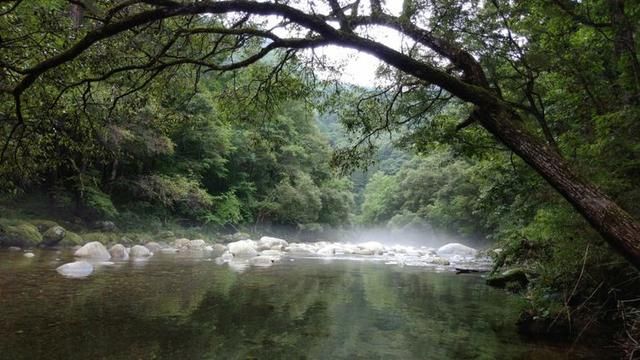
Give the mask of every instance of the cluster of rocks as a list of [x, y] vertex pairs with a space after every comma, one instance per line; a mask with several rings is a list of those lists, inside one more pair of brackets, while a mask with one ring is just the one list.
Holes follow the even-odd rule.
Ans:
[[290, 243], [285, 240], [271, 237], [263, 237], [258, 241], [248, 239], [236, 241], [229, 243], [225, 252], [214, 260], [219, 264], [227, 264], [233, 268], [240, 270], [250, 266], [270, 266], [279, 261], [285, 256], [294, 258], [299, 257], [321, 257], [328, 258], [365, 257], [377, 260], [384, 260], [386, 264], [393, 265], [423, 267], [443, 267], [463, 264], [474, 269], [487, 269], [490, 265], [490, 259], [478, 256], [478, 251], [465, 245], [454, 243], [447, 244], [437, 249], [424, 247], [416, 248], [409, 246], [386, 246], [378, 242], [373, 241], [356, 244], [322, 242], [308, 243]]
[[295, 258], [342, 258], [357, 257], [385, 261], [386, 264], [413, 267], [452, 267], [460, 263], [480, 265], [484, 259], [477, 257], [478, 251], [462, 244], [451, 243], [438, 248], [415, 247], [398, 245], [386, 246], [378, 242], [370, 241], [357, 244], [329, 242], [323, 241], [311, 243], [296, 243], [273, 237], [264, 236], [257, 241], [238, 236], [231, 239], [243, 238], [228, 243], [209, 245], [202, 239], [190, 240], [185, 238], [177, 239], [171, 244], [160, 242], [149, 242], [144, 245], [136, 245], [129, 247], [118, 243], [108, 249], [98, 241], [89, 242], [75, 251], [74, 256], [79, 260], [61, 266], [56, 270], [63, 275], [70, 277], [82, 277], [90, 275], [94, 270], [94, 266], [114, 264], [110, 261], [137, 261], [147, 259], [156, 254], [192, 253], [207, 254], [218, 264], [226, 264], [234, 270], [242, 270], [250, 266], [261, 267], [271, 266], [286, 257]]
[[75, 233], [67, 230], [53, 221], [44, 220], [16, 221], [4, 220], [0, 224], [0, 246], [24, 248], [44, 247], [48, 247], [60, 245], [68, 245], [72, 246], [78, 244], [83, 240]]
[[90, 242], [77, 249], [73, 255], [80, 260], [62, 265], [56, 269], [61, 274], [68, 277], [85, 277], [94, 272], [94, 265], [110, 265], [114, 263], [109, 260], [124, 261], [132, 260], [137, 261], [147, 259], [157, 253], [176, 253], [182, 251], [214, 251], [213, 246], [208, 246], [204, 240], [176, 239], [172, 246], [155, 242], [149, 242], [144, 245], [135, 245], [131, 247], [126, 247], [121, 244], [115, 244], [109, 250], [101, 243], [97, 241]]

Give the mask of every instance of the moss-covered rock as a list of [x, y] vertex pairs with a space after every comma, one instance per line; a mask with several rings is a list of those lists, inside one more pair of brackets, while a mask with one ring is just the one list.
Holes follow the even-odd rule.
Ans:
[[509, 288], [513, 288], [518, 287], [523, 288], [527, 285], [529, 281], [525, 270], [521, 268], [514, 268], [505, 271], [499, 274], [494, 274], [487, 278], [486, 283], [491, 286], [502, 288], [509, 286]]
[[56, 225], [51, 227], [42, 234], [43, 240], [42, 244], [46, 246], [53, 246], [59, 243], [65, 237], [66, 231], [63, 227]]
[[69, 231], [68, 230], [65, 234], [63, 239], [58, 244], [66, 247], [70, 247], [80, 245], [82, 245], [84, 242], [83, 238], [79, 235], [73, 232]]
[[17, 222], [12, 225], [6, 225], [9, 223], [4, 221], [4, 224], [0, 224], [0, 246], [16, 246], [24, 248], [25, 247], [33, 247], [38, 245], [42, 242], [43, 238], [35, 225], [24, 222]]
[[30, 220], [29, 223], [30, 223], [37, 227], [40, 232], [44, 234], [45, 232], [54, 227], [59, 225], [54, 221], [41, 219], [38, 219], [34, 220]]

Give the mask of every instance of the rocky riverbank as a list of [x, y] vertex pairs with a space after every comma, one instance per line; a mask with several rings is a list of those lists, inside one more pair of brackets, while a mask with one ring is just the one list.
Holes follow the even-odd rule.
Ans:
[[383, 261], [386, 265], [429, 268], [439, 271], [485, 272], [491, 270], [492, 260], [486, 253], [459, 243], [450, 243], [437, 248], [396, 245], [387, 245], [372, 241], [357, 243], [347, 243], [322, 241], [301, 243], [273, 237], [263, 236], [253, 241], [250, 234], [240, 232], [230, 235], [222, 235], [212, 239], [192, 239], [176, 236], [172, 231], [161, 231], [154, 234], [125, 232], [118, 231], [116, 225], [107, 221], [96, 222], [91, 228], [73, 232], [55, 222], [47, 220], [32, 220], [24, 221], [2, 219], [0, 223], [0, 246], [7, 247], [15, 251], [24, 251], [26, 257], [33, 257], [32, 248], [71, 248], [77, 261], [58, 267], [58, 272], [68, 277], [82, 277], [91, 275], [95, 266], [125, 261], [142, 261], [158, 255], [186, 254], [211, 258], [219, 265], [225, 265], [239, 272], [251, 266], [260, 267], [272, 266], [285, 259], [308, 258]]

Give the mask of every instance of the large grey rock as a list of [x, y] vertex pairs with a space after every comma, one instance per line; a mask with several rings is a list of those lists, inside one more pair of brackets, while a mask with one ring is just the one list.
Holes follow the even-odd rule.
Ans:
[[263, 236], [257, 243], [257, 250], [269, 250], [267, 249], [276, 250], [282, 250], [290, 244], [285, 240], [273, 237]]
[[57, 272], [66, 277], [75, 278], [79, 278], [86, 277], [92, 274], [94, 270], [93, 265], [85, 261], [75, 261], [77, 262], [68, 263], [61, 266], [56, 269]]
[[81, 257], [96, 259], [104, 260], [108, 260], [112, 257], [109, 252], [100, 242], [94, 241], [95, 242], [90, 242], [86, 244], [77, 250], [74, 254], [74, 256]]
[[185, 238], [179, 238], [181, 239], [176, 239], [174, 242], [174, 247], [179, 250], [188, 250], [190, 245], [190, 240]]
[[64, 228], [56, 224], [43, 233], [43, 245], [50, 246], [55, 245], [61, 241], [65, 237], [66, 231]]
[[34, 253], [30, 252], [25, 252], [24, 255], [25, 257], [30, 258], [34, 257], [35, 255]]
[[163, 246], [156, 242], [152, 241], [147, 243], [146, 242], [145, 246], [150, 252], [154, 253], [158, 253], [163, 247]]
[[111, 247], [109, 251], [110, 254], [113, 259], [126, 260], [129, 258], [129, 254], [126, 248], [121, 244], [116, 244]]
[[198, 240], [191, 240], [188, 245], [189, 249], [194, 250], [203, 250], [206, 245], [206, 243], [205, 241], [201, 239], [196, 239]]
[[230, 243], [227, 246], [230, 253], [237, 257], [254, 257], [259, 254], [256, 249], [256, 243], [251, 240], [242, 240]]
[[130, 250], [128, 255], [132, 258], [144, 258], [152, 256], [152, 253], [146, 247], [139, 245], [134, 245]]
[[477, 250], [467, 246], [457, 243], [450, 243], [438, 248], [437, 252], [438, 256], [451, 257], [456, 255], [464, 257], [472, 257], [477, 254]]

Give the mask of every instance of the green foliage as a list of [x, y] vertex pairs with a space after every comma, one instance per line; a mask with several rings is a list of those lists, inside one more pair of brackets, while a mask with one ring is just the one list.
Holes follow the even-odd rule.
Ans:
[[113, 218], [117, 216], [118, 212], [113, 203], [109, 195], [103, 192], [99, 189], [93, 186], [91, 187], [85, 188], [84, 197], [84, 204], [97, 214], [101, 218]]

